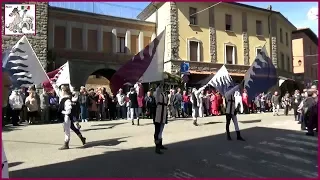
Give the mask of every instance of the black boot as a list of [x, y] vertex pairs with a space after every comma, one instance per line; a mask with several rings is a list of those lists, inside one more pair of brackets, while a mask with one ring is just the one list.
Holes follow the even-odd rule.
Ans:
[[132, 125], [136, 125], [134, 123], [134, 120], [132, 120]]
[[241, 137], [240, 132], [241, 131], [236, 131], [237, 136], [237, 140], [244, 141], [246, 141]]
[[194, 126], [198, 126], [197, 121], [198, 120], [194, 120], [193, 123]]
[[227, 140], [231, 141], [232, 139], [229, 131], [225, 132], [227, 133]]
[[157, 143], [156, 146], [155, 153], [158, 154], [163, 154], [163, 152], [161, 152], [161, 149], [159, 143]]
[[138, 118], [137, 120], [137, 126], [139, 126], [140, 125], [139, 120]]
[[87, 144], [86, 143], [86, 138], [81, 135], [83, 134], [78, 134], [78, 136], [80, 139], [83, 145]]
[[164, 146], [163, 147], [162, 140], [161, 138], [159, 145], [160, 149], [165, 150], [169, 149], [168, 148]]
[[65, 142], [63, 146], [58, 149], [60, 150], [64, 150], [69, 149], [69, 141]]

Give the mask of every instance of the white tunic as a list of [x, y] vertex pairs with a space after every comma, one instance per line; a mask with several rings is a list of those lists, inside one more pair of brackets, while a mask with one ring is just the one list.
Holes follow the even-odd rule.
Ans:
[[2, 178], [9, 178], [8, 164], [4, 149], [3, 142], [2, 143]]
[[159, 88], [157, 88], [156, 91], [156, 100], [157, 106], [156, 111], [155, 122], [160, 123], [166, 123], [167, 115], [167, 109], [168, 99], [166, 94]]

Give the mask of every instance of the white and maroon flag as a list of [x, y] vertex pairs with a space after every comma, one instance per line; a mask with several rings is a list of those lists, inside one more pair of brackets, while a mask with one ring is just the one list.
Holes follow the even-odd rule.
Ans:
[[126, 84], [134, 84], [139, 81], [143, 83], [154, 82], [163, 80], [163, 73], [164, 69], [163, 68], [165, 48], [165, 29], [148, 45], [141, 51], [137, 54], [117, 71], [112, 77], [110, 81], [111, 83], [111, 88], [113, 93], [116, 94], [119, 89]]
[[70, 86], [70, 75], [69, 64], [68, 62], [66, 63], [57, 69], [53, 71], [47, 73], [47, 75], [49, 78], [50, 79], [44, 82], [43, 83], [43, 87], [48, 90], [52, 90], [53, 89], [58, 95], [58, 87], [63, 84], [69, 84]]
[[9, 71], [12, 81], [14, 88], [29, 87], [32, 85], [36, 85], [40, 84], [48, 79], [48, 78], [38, 58], [33, 49], [26, 36], [23, 36], [12, 48], [11, 50], [7, 52], [7, 55], [3, 61], [3, 66]]

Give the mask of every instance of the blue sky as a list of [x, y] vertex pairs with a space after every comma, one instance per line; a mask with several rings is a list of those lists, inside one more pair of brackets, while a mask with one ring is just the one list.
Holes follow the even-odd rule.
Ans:
[[[95, 3], [91, 2], [51, 2], [50, 5], [67, 8], [74, 9], [108, 15], [124, 17], [129, 18], [134, 18], [151, 2], [99, 2]], [[298, 28], [307, 27], [311, 28], [318, 36], [318, 20], [310, 20], [307, 15], [309, 10], [314, 7], [318, 8], [318, 2], [240, 2], [242, 3], [255, 6], [257, 7], [266, 8], [271, 5], [273, 10], [281, 12], [291, 22]]]

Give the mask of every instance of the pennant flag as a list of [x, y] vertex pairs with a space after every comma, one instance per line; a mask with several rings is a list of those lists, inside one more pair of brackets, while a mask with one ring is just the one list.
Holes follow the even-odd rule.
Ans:
[[69, 64], [68, 62], [67, 62], [59, 68], [55, 70], [48, 73], [47, 74], [49, 78], [50, 79], [44, 82], [43, 83], [43, 87], [47, 90], [55, 90], [58, 95], [58, 87], [63, 84], [69, 84], [70, 88], [71, 87]]
[[26, 36], [23, 36], [12, 48], [5, 61], [5, 68], [8, 69], [11, 77], [14, 88], [29, 87], [32, 85], [41, 84], [48, 79], [48, 78], [38, 58], [33, 49]]
[[134, 84], [139, 81], [143, 83], [159, 81], [163, 80], [163, 65], [164, 61], [165, 39], [165, 30], [158, 35], [154, 40], [141, 51], [137, 54], [128, 62], [119, 69], [112, 77], [110, 81], [111, 85], [111, 90], [115, 95], [119, 89], [126, 84]]
[[223, 65], [212, 78], [207, 84], [212, 86], [217, 89], [216, 90], [220, 92], [220, 94], [224, 95], [225, 93], [232, 84], [233, 86], [233, 81], [231, 77], [228, 72], [227, 68]]
[[251, 66], [247, 71], [241, 84], [238, 85], [234, 87], [230, 90], [228, 90], [228, 93], [232, 93], [239, 90], [246, 89], [248, 94], [248, 98], [250, 101], [255, 99], [254, 98], [259, 94], [268, 91], [271, 87], [277, 84], [277, 74], [276, 69], [271, 60], [267, 55], [267, 51], [265, 45], [260, 52], [256, 57], [255, 60]]

